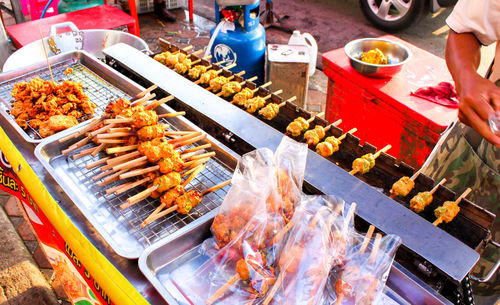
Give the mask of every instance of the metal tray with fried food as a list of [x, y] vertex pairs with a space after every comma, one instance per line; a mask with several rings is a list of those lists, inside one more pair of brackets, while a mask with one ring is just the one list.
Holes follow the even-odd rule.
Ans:
[[[97, 106], [93, 115], [84, 115], [78, 119], [78, 124], [69, 129], [78, 128], [79, 125], [88, 123], [91, 118], [100, 116], [104, 111], [110, 101], [121, 97], [130, 98], [140, 87], [134, 82], [123, 76], [88, 53], [84, 51], [74, 51], [54, 56], [49, 59], [53, 76], [56, 83], [60, 83], [66, 80], [82, 83], [83, 91], [89, 98], [89, 100]], [[46, 80], [51, 80], [49, 69], [46, 60], [26, 67], [0, 74], [0, 112], [14, 128], [27, 142], [37, 144], [43, 140], [38, 127], [32, 126], [28, 120], [25, 130], [17, 123], [15, 117], [9, 113], [15, 100], [11, 93], [15, 84], [24, 81], [28, 82], [32, 79], [36, 77]], [[60, 133], [60, 131], [47, 137], [49, 139]]]

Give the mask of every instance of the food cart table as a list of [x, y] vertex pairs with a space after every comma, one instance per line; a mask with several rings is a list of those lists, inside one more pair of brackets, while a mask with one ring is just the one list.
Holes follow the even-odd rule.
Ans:
[[443, 81], [453, 82], [443, 59], [393, 36], [386, 35], [379, 38], [400, 42], [409, 48], [412, 54], [411, 60], [403, 67], [402, 71], [391, 78], [384, 78], [380, 79], [363, 76], [352, 68], [343, 48], [337, 49], [323, 54], [323, 62], [325, 74], [329, 77], [326, 110], [326, 118], [330, 123], [342, 117], [343, 122], [340, 127], [348, 130], [357, 127], [357, 136], [361, 138], [361, 142], [367, 141], [376, 146], [382, 147], [388, 144], [392, 144], [391, 155], [417, 168], [421, 166], [438, 140], [440, 135], [451, 123], [457, 119], [457, 109], [439, 105], [409, 94], [422, 87], [434, 86]]

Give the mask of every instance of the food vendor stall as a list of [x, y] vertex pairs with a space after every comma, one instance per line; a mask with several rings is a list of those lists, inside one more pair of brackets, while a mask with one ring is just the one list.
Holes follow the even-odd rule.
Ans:
[[[190, 61], [200, 63], [246, 86], [251, 93], [277, 105], [269, 111], [261, 111], [263, 106], [231, 104], [234, 92], [224, 96], [205, 89], [213, 84], [199, 86], [193, 76], [179, 74], [153, 58], [125, 44], [117, 44], [103, 51], [107, 65], [80, 51], [53, 56], [50, 60], [55, 81], [70, 80], [84, 83], [83, 90], [96, 105], [96, 116], [106, 113], [109, 104], [122, 98], [132, 99], [152, 84], [159, 86], [153, 91], [157, 98], [173, 96], [164, 104], [153, 106], [163, 123], [168, 123], [172, 135], [186, 136], [185, 132], [203, 135], [190, 149], [210, 144], [210, 149], [202, 150], [216, 153], [192, 181], [195, 188], [201, 192], [230, 179], [241, 155], [257, 149], [266, 148], [276, 151], [285, 133], [298, 142], [307, 142], [301, 132], [321, 126], [325, 137], [342, 138], [337, 151], [323, 157], [310, 147], [304, 174], [304, 192], [310, 194], [334, 194], [349, 203], [357, 202], [355, 226], [364, 233], [372, 224], [378, 232], [398, 235], [402, 242], [387, 282], [385, 296], [397, 304], [451, 304], [479, 258], [479, 253], [491, 239], [488, 229], [495, 216], [465, 198], [460, 201], [460, 211], [453, 221], [435, 227], [433, 210], [446, 201], [455, 201], [458, 195], [423, 174], [415, 175], [413, 190], [405, 197], [390, 198], [392, 184], [403, 176], [414, 176], [416, 170], [390, 156], [389, 145], [383, 151], [366, 142], [362, 146], [354, 133], [345, 131], [281, 98], [276, 94], [195, 55], [190, 55]], [[37, 128], [22, 129], [8, 111], [12, 106], [10, 92], [15, 84], [37, 76], [50, 80], [50, 75], [44, 62], [0, 75], [0, 89], [2, 101], [1, 134], [1, 149], [10, 165], [3, 169], [4, 181], [15, 181], [10, 191], [20, 197], [53, 265], [64, 263], [71, 274], [78, 274], [71, 285], [73, 301], [82, 298], [91, 303], [112, 304], [184, 304], [189, 302], [169, 279], [172, 273], [191, 269], [190, 263], [203, 240], [210, 236], [209, 228], [229, 189], [225, 186], [210, 193], [187, 214], [173, 213], [142, 227], [144, 220], [156, 210], [159, 201], [148, 198], [139, 203], [130, 198], [144, 198], [145, 185], [133, 185], [136, 180], [127, 180], [129, 188], [124, 193], [117, 191], [122, 184], [102, 175], [105, 162], [118, 174], [131, 159], [114, 164], [107, 163], [105, 151], [98, 150], [100, 145], [117, 143], [126, 148], [127, 141], [108, 142], [102, 137], [81, 147], [92, 122], [88, 120], [71, 128], [42, 139]], [[420, 191], [430, 190], [435, 187], [434, 200], [426, 211], [418, 214], [410, 210], [410, 199]], [[366, 173], [354, 175], [349, 174], [354, 160], [366, 154], [373, 154], [373, 163]], [[172, 45], [164, 45], [165, 50], [190, 54]], [[185, 116], [168, 115], [184, 110]], [[301, 122], [297, 130], [293, 121]], [[114, 191], [106, 192], [106, 184]], [[140, 119], [126, 121], [134, 124]]]

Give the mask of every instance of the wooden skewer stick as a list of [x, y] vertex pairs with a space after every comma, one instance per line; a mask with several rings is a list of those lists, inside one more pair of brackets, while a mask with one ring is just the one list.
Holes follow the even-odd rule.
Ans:
[[212, 157], [216, 155], [216, 153], [214, 152], [207, 152], [209, 153], [200, 154], [192, 156], [188, 156], [187, 158], [183, 158], [183, 159], [196, 160], [203, 159], [207, 157]]
[[128, 142], [128, 139], [97, 139], [96, 142], [100, 144], [123, 144]]
[[115, 132], [111, 133], [107, 133], [99, 134], [95, 137], [98, 139], [107, 139], [112, 138], [127, 137], [136, 135], [136, 132]]
[[155, 95], [157, 94], [153, 93], [139, 99], [132, 103], [131, 102], [131, 106], [137, 107], [135, 106], [141, 106], [147, 103], [147, 102], [157, 96]]
[[267, 100], [273, 96], [271, 95], [278, 95], [284, 92], [282, 91], [284, 90], [280, 89], [278, 90], [277, 90], [268, 95], [263, 98], [265, 100]]
[[341, 141], [348, 135], [346, 134], [351, 134], [357, 131], [357, 128], [354, 128], [350, 130], [339, 137], [338, 140]]
[[201, 196], [204, 196], [208, 194], [209, 193], [213, 192], [226, 186], [230, 184], [231, 184], [232, 180], [230, 179], [229, 179], [210, 188], [206, 190], [201, 193]]
[[108, 157], [103, 158], [91, 163], [87, 164], [86, 167], [89, 170], [102, 164], [106, 163], [106, 161], [110, 159], [109, 155]]
[[137, 149], [138, 145], [127, 145], [129, 146], [115, 147], [114, 147], [106, 149], [106, 153], [109, 154], [114, 154], [122, 152], [125, 152]]
[[[454, 205], [458, 205], [462, 199], [464, 199], [472, 190], [471, 188], [467, 188], [462, 195], [458, 196], [460, 197], [456, 199], [454, 203], [456, 204]], [[433, 225], [437, 226], [443, 222], [443, 218], [439, 217], [441, 218], [436, 219], [433, 223]]]
[[181, 136], [191, 134], [194, 132], [192, 131], [168, 131], [164, 132], [164, 135], [167, 136]]
[[338, 120], [330, 124], [325, 127], [324, 126], [324, 130], [325, 132], [329, 130], [329, 128], [330, 130], [332, 126], [336, 126], [335, 127], [339, 125], [342, 121], [342, 119], [338, 119]]
[[45, 44], [41, 28], [40, 26], [39, 29], [41, 41], [43, 48], [44, 53], [47, 63], [47, 64], [51, 78], [53, 83], [56, 84], [55, 80], [54, 79], [49, 60], [45, 46]]
[[169, 113], [158, 115], [159, 118], [167, 118], [179, 116], [185, 115], [186, 113], [185, 111], [181, 111], [179, 112], [175, 112]]
[[155, 84], [153, 84], [153, 85], [149, 87], [145, 90], [136, 95], [131, 101], [133, 101], [132, 102], [141, 98], [145, 96], [152, 91], [158, 88], [159, 87]]
[[179, 153], [184, 154], [197, 151], [208, 148], [212, 147], [210, 143], [202, 145], [198, 146], [197, 146], [187, 149], [184, 150]]
[[151, 181], [151, 179], [150, 177], [146, 177], [144, 178], [139, 180], [131, 183], [131, 184], [124, 186], [113, 191], [116, 194], [114, 195], [118, 195], [135, 187]]
[[93, 129], [102, 123], [103, 119], [102, 117], [98, 119], [96, 119], [91, 122], [86, 126], [81, 129], [77, 132], [71, 134], [58, 140], [59, 143], [62, 143], [66, 141], [77, 137], [84, 134], [88, 131]]
[[144, 107], [145, 110], [149, 110], [154, 109], [162, 104], [163, 104], [174, 99], [175, 97], [172, 95], [170, 95], [157, 101], [154, 101], [150, 103]]
[[140, 156], [140, 153], [137, 151], [136, 151], [123, 155], [113, 158], [108, 159], [106, 162], [109, 165], [115, 165], [127, 160]]
[[96, 147], [92, 147], [81, 151], [77, 154], [73, 155], [72, 158], [74, 160], [76, 160], [87, 155], [91, 154], [92, 152], [95, 148]]
[[128, 127], [119, 127], [115, 128], [111, 128], [109, 129], [109, 133], [127, 132], [131, 132], [132, 128]]
[[376, 159], [377, 158], [383, 153], [387, 152], [391, 147], [392, 149], [392, 144], [391, 146], [390, 144], [386, 146], [374, 154], [374, 158]]
[[382, 236], [380, 233], [377, 233], [375, 239], [374, 243], [369, 259], [369, 263], [372, 264], [375, 262], [377, 256], [378, 250], [379, 252]]
[[272, 83], [272, 81], [270, 81], [252, 90], [252, 93], [255, 94], [259, 89], [260, 88], [265, 88], [271, 85]]
[[[103, 133], [116, 126], [116, 124], [111, 123], [95, 131], [89, 133], [86, 135], [90, 138], [94, 137], [99, 134]], [[106, 122], [106, 120], [103, 121]]]
[[120, 209], [124, 209], [129, 207], [142, 200], [148, 197], [155, 191], [159, 188], [159, 185], [155, 185], [133, 196], [128, 198], [126, 202], [121, 205], [120, 204]]
[[199, 50], [192, 52], [186, 56], [191, 57], [193, 55], [197, 55], [202, 53], [203, 51], [204, 50], [200, 49]]
[[343, 232], [346, 232], [348, 227], [351, 220], [352, 218], [354, 222], [354, 215], [357, 205], [357, 203], [353, 202], [350, 206], [346, 217], [344, 221], [343, 228]]
[[196, 137], [180, 142], [178, 142], [174, 144], [174, 148], [178, 148], [183, 146], [191, 144], [204, 139], [206, 138], [206, 134], [203, 134]]
[[360, 248], [359, 253], [364, 253], [374, 232], [375, 228], [375, 226], [371, 225], [370, 226], [365, 236], [362, 244]]
[[[423, 168], [421, 168], [415, 172], [409, 179], [412, 181], [416, 181], [415, 180], [418, 176]], [[392, 199], [396, 198], [399, 195], [395, 193], [391, 193], [391, 195], [389, 197]]]
[[318, 117], [324, 115], [324, 112], [321, 112], [317, 114], [308, 119], [307, 122], [310, 123], [313, 121], [314, 121], [315, 117]]
[[87, 144], [90, 140], [90, 138], [86, 137], [81, 140], [70, 146], [66, 149], [61, 151], [62, 156], [63, 155], [66, 155], [79, 148]]
[[283, 103], [278, 104], [278, 108], [280, 108], [285, 105], [286, 105], [287, 102], [292, 102], [296, 100], [297, 98], [298, 97], [294, 96], [292, 97], [287, 100], [282, 102]]
[[240, 278], [239, 273], [237, 273], [230, 279], [213, 294], [210, 298], [206, 300], [206, 304], [209, 305], [211, 305], [221, 296], [232, 286], [237, 282], [241, 279]]
[[430, 193], [431, 195], [435, 193], [435, 192], [439, 187], [440, 186], [444, 184], [447, 180], [446, 178], [443, 178], [439, 183], [435, 185], [433, 189], [431, 189]]

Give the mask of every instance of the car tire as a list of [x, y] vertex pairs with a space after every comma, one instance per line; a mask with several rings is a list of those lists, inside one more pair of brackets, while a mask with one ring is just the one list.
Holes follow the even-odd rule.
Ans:
[[359, 0], [362, 11], [366, 18], [377, 27], [388, 32], [392, 32], [404, 29], [416, 22], [422, 17], [425, 7], [425, 0]]

